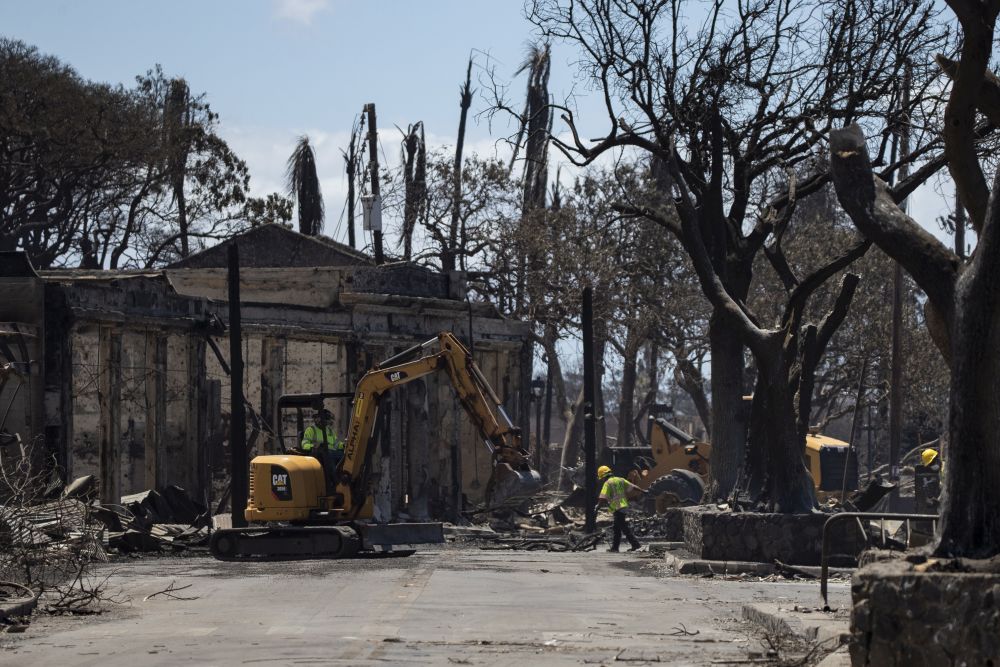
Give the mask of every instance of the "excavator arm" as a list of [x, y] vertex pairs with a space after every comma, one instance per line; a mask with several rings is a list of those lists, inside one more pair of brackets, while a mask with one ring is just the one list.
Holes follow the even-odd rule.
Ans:
[[374, 432], [381, 398], [386, 392], [439, 371], [446, 373], [461, 404], [475, 425], [492, 456], [493, 472], [487, 487], [487, 505], [493, 507], [512, 503], [531, 495], [540, 488], [540, 477], [530, 466], [528, 452], [523, 448], [519, 429], [515, 427], [502, 407], [502, 403], [474, 361], [470, 353], [451, 332], [442, 332], [436, 337], [413, 347], [377, 365], [362, 377], [356, 388], [343, 459], [335, 475], [334, 511], [346, 518], [357, 518], [370, 497], [369, 476]]

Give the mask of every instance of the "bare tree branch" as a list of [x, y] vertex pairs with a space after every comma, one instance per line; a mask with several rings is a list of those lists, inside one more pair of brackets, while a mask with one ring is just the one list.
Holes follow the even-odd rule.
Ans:
[[960, 262], [959, 258], [902, 211], [883, 182], [873, 176], [863, 133], [856, 124], [843, 129], [833, 131], [830, 138], [832, 174], [839, 201], [860, 231], [901, 264], [914, 278], [931, 300], [946, 322], [952, 322], [954, 288]]

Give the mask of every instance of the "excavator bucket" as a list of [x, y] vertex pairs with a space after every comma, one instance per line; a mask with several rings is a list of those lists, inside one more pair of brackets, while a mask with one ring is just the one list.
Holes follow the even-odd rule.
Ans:
[[541, 478], [538, 472], [534, 470], [516, 470], [506, 463], [500, 462], [495, 465], [492, 475], [487, 485], [486, 496], [487, 506], [492, 509], [517, 506], [537, 493], [541, 488]]

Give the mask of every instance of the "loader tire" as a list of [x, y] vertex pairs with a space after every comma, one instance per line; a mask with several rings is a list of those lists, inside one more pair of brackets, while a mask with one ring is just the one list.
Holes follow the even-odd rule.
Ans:
[[675, 469], [653, 481], [648, 490], [648, 497], [652, 500], [650, 509], [659, 514], [663, 513], [667, 507], [696, 505], [700, 502], [704, 494], [704, 484], [701, 478], [693, 472], [681, 469]]

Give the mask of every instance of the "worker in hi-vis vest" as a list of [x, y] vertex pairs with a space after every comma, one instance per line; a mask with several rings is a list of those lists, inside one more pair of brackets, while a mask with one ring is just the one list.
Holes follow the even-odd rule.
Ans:
[[634, 535], [628, 523], [625, 511], [629, 504], [625, 493], [630, 486], [641, 491], [643, 490], [621, 477], [614, 476], [610, 467], [601, 465], [598, 469], [598, 477], [603, 483], [600, 493], [598, 504], [606, 502], [613, 514], [613, 536], [612, 545], [609, 551], [618, 552], [623, 533], [630, 544], [630, 551], [638, 550], [641, 545]]
[[344, 454], [344, 443], [337, 436], [332, 426], [334, 418], [332, 413], [327, 409], [320, 409], [315, 413], [314, 424], [305, 429], [302, 437], [301, 446], [302, 451], [317, 458], [324, 466], [327, 472], [331, 473], [340, 462]]

